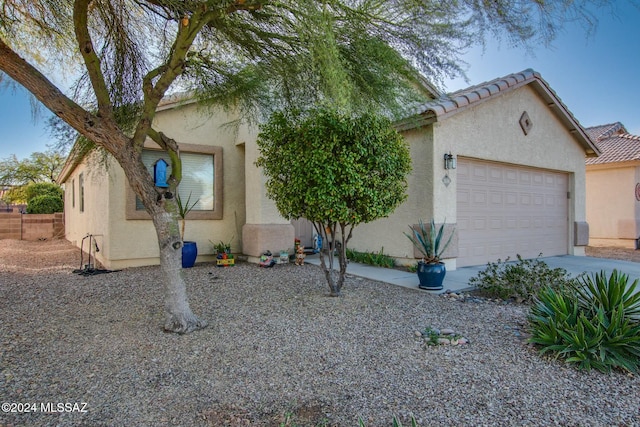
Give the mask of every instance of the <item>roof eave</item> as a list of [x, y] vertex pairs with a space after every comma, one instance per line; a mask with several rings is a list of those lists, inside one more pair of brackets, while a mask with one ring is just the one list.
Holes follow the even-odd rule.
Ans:
[[527, 68], [527, 70], [472, 87], [467, 90], [457, 92], [451, 97], [434, 101], [423, 106], [423, 110], [416, 115], [419, 119], [409, 119], [399, 123], [398, 130], [406, 130], [444, 120], [470, 108], [482, 104], [488, 100], [511, 92], [527, 85], [531, 85], [538, 94], [559, 119], [584, 150], [587, 157], [597, 157], [602, 153], [572, 114], [538, 72]]
[[552, 110], [555, 114], [583, 148], [588, 157], [596, 157], [602, 154], [601, 150], [597, 147], [577, 120], [546, 82], [537, 72], [536, 78], [530, 82], [533, 87], [545, 102], [548, 108]]
[[86, 150], [83, 152], [78, 148], [79, 146], [77, 140], [67, 157], [62, 169], [55, 180], [57, 184], [61, 185], [66, 181], [76, 168], [82, 161], [88, 153]]
[[602, 163], [586, 164], [586, 169], [589, 170], [614, 169], [619, 168], [640, 167], [640, 160], [634, 159], [633, 160], [613, 161], [604, 162]]

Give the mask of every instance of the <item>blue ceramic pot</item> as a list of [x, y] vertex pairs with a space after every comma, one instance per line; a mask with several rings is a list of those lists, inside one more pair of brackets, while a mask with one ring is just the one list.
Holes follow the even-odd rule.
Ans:
[[443, 281], [446, 274], [445, 263], [429, 264], [423, 262], [419, 262], [418, 265], [417, 273], [420, 283], [418, 288], [429, 290], [441, 290], [443, 287]]
[[182, 249], [182, 268], [190, 268], [194, 266], [197, 256], [197, 247], [196, 242], [190, 241], [184, 241]]

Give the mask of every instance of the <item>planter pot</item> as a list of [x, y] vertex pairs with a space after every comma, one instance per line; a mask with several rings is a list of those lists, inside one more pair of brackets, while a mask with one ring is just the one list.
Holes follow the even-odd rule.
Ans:
[[419, 288], [427, 290], [441, 290], [443, 287], [442, 283], [446, 274], [445, 263], [431, 264], [427, 264], [423, 262], [419, 262], [417, 272], [420, 284], [419, 283]]
[[197, 247], [196, 242], [190, 241], [184, 241], [182, 249], [182, 268], [190, 268], [194, 266], [197, 255]]

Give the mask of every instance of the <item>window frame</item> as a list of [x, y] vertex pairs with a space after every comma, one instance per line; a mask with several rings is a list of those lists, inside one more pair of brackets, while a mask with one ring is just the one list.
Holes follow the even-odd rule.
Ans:
[[79, 212], [83, 213], [84, 212], [85, 202], [85, 194], [84, 187], [85, 189], [84, 178], [84, 173], [80, 173], [79, 176]]
[[[222, 147], [193, 144], [184, 144], [180, 143], [180, 153], [188, 153], [204, 155], [211, 155], [213, 158], [214, 178], [214, 205], [213, 210], [192, 210], [187, 214], [186, 219], [191, 220], [221, 220], [223, 217], [223, 170]], [[150, 220], [151, 217], [146, 210], [136, 210], [136, 196], [127, 181], [126, 186], [126, 220]], [[158, 145], [152, 142], [146, 142], [143, 149], [162, 151]]]

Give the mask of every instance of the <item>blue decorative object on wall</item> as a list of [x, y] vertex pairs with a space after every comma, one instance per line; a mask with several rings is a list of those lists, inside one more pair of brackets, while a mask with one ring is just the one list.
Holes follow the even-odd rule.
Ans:
[[166, 181], [167, 177], [167, 168], [168, 164], [164, 159], [159, 159], [154, 165], [154, 176], [155, 186], [158, 187], [167, 188], [168, 186]]

